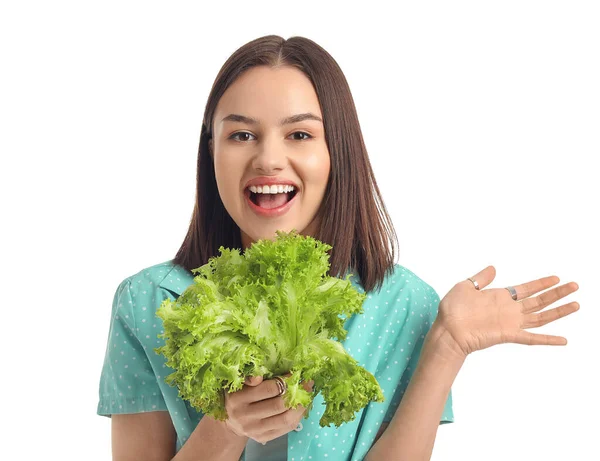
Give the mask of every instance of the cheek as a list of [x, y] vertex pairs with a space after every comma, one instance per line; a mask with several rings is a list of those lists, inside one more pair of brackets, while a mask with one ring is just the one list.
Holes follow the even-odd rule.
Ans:
[[215, 176], [218, 189], [223, 201], [228, 201], [228, 198], [238, 193], [239, 178], [236, 170], [239, 168], [239, 162], [232, 161], [231, 156], [224, 155], [220, 154], [215, 156], [214, 160]]
[[215, 174], [217, 177], [221, 177], [226, 176], [222, 173], [226, 171], [227, 171], [228, 161], [228, 157], [225, 155], [219, 154], [214, 156], [213, 163], [214, 161]]
[[305, 165], [307, 174], [306, 181], [311, 183], [313, 186], [324, 190], [328, 181], [330, 170], [330, 157], [328, 152], [324, 152], [310, 157]]

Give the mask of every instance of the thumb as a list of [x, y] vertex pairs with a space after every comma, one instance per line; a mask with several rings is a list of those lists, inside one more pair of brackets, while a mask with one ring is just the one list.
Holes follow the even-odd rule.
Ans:
[[[494, 279], [496, 275], [496, 271], [494, 266], [490, 265], [484, 269], [473, 276], [471, 278], [478, 282], [478, 285], [480, 290], [486, 287], [491, 284]], [[462, 280], [467, 284], [472, 285], [472, 282], [468, 280]]]
[[261, 376], [250, 376], [252, 377], [247, 377], [245, 380], [245, 384], [253, 387], [258, 385], [263, 382], [263, 377]]

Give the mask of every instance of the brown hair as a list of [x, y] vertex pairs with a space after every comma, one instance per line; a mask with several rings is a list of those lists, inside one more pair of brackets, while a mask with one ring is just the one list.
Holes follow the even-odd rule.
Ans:
[[312, 81], [322, 110], [325, 135], [331, 163], [330, 175], [325, 195], [318, 212], [321, 217], [319, 230], [315, 238], [332, 245], [329, 275], [341, 277], [349, 270], [357, 271], [364, 291], [379, 289], [387, 272], [392, 273], [398, 243], [393, 224], [385, 208], [368, 156], [350, 89], [342, 71], [331, 55], [316, 43], [307, 38], [296, 36], [286, 40], [276, 35], [269, 35], [251, 41], [234, 52], [219, 71], [207, 100], [200, 137], [197, 165], [197, 179], [196, 200], [188, 232], [173, 262], [190, 271], [208, 262], [210, 257], [217, 256], [219, 247], [242, 248], [240, 229], [227, 212], [218, 193], [213, 162], [209, 152], [209, 141], [212, 136], [213, 118], [219, 100], [229, 86], [245, 71], [256, 66], [292, 66], [302, 71]]

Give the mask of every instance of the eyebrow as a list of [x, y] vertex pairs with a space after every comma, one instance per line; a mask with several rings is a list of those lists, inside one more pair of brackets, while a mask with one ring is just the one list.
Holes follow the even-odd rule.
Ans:
[[[321, 118], [312, 113], [301, 113], [282, 119], [279, 123], [280, 126], [300, 122], [306, 120], [312, 120], [322, 122]], [[253, 125], [260, 125], [259, 121], [253, 118], [238, 114], [230, 114], [221, 120], [221, 123], [228, 121], [235, 122], [239, 122], [248, 124]]]

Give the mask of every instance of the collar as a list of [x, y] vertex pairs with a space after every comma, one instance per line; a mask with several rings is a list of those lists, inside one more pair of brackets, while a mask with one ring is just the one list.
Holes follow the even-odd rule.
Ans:
[[175, 296], [180, 296], [187, 287], [193, 283], [194, 276], [191, 272], [179, 265], [174, 265], [171, 259], [169, 262], [171, 268], [160, 282], [158, 286], [172, 292]]

